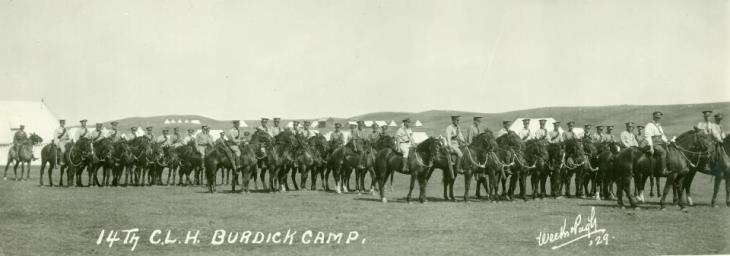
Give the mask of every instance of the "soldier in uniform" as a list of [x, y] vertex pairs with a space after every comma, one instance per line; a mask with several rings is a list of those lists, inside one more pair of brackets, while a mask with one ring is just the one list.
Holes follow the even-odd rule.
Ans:
[[209, 134], [209, 128], [206, 126], [202, 126], [202, 132], [200, 133], [196, 136], [195, 141], [197, 149], [201, 154], [203, 156], [203, 160], [204, 160], [206, 147], [207, 148], [213, 146], [214, 141], [213, 137]]
[[526, 140], [532, 139], [532, 133], [530, 129], [529, 130], [529, 125], [531, 121], [531, 120], [526, 118], [522, 120], [523, 124], [523, 128], [519, 130], [518, 135], [523, 141], [528, 141]]
[[599, 125], [597, 126], [596, 127], [596, 132], [591, 134], [591, 140], [595, 143], [603, 143], [604, 136], [603, 133], [603, 126]]
[[181, 143], [182, 145], [186, 145], [192, 142], [195, 146], [195, 138], [193, 135], [195, 131], [195, 130], [191, 128], [186, 131], [189, 133], [182, 138]]
[[570, 139], [576, 139], [577, 137], [573, 129], [574, 127], [574, 121], [568, 121], [567, 124], [567, 129], [563, 134], [563, 140], [566, 141]]
[[415, 143], [413, 139], [413, 133], [410, 127], [410, 118], [405, 118], [407, 119], [402, 120], [403, 123], [401, 127], [397, 130], [396, 135], [396, 139], [398, 144], [398, 148], [403, 155], [404, 158], [402, 171], [405, 173], [409, 172], [407, 161], [410, 149]]
[[29, 138], [28, 137], [27, 133], [24, 131], [25, 127], [25, 126], [21, 124], [16, 132], [13, 137], [13, 144], [12, 148], [16, 148], [20, 145], [27, 142]]
[[163, 128], [162, 133], [162, 135], [159, 135], [154, 141], [155, 143], [160, 144], [161, 147], [165, 148], [171, 146], [172, 142], [170, 139], [169, 133], [169, 129], [167, 128]]
[[467, 130], [465, 140], [467, 145], [470, 145], [475, 137], [479, 135], [481, 132], [479, 125], [480, 125], [482, 117], [473, 117], [473, 122], [471, 126]]
[[66, 150], [66, 144], [70, 141], [70, 137], [67, 129], [65, 126], [65, 120], [61, 119], [63, 120], [59, 120], [59, 128], [56, 129], [54, 133], [54, 142], [60, 154], [57, 158], [57, 163], [60, 164], [63, 156]]
[[546, 130], [545, 125], [547, 120], [545, 119], [540, 119], [539, 122], [540, 128], [537, 130], [536, 130], [534, 134], [534, 138], [539, 140], [548, 138], [547, 137], [548, 131]]
[[225, 134], [227, 139], [226, 144], [235, 157], [232, 164], [235, 171], [236, 169], [237, 171], [241, 155], [240, 147], [239, 145], [243, 144], [244, 140], [242, 134], [240, 130], [240, 122], [241, 121], [237, 120], [232, 121], [233, 127]]
[[462, 156], [463, 158], [463, 153], [461, 152], [460, 147], [465, 142], [464, 137], [460, 129], [459, 125], [460, 119], [459, 121], [460, 116], [451, 116], [452, 123], [446, 127], [445, 134], [446, 139], [449, 150], [451, 154], [457, 154], [455, 161], [456, 171], [460, 170], [460, 163]]
[[80, 131], [77, 137], [77, 139], [84, 137], [84, 138], [87, 137], [88, 132], [88, 128], [86, 126], [87, 121], [86, 119], [82, 119], [81, 121], [80, 119], [81, 128], [80, 126]]
[[593, 132], [591, 131], [592, 129], [592, 125], [590, 124], [585, 124], [584, 127], [584, 133], [581, 138], [581, 139], [585, 139], [589, 141], [592, 141], [592, 136]]
[[271, 129], [268, 127], [268, 123], [269, 119], [264, 117], [265, 118], [261, 118], [260, 125], [261, 126], [256, 127], [256, 131], [257, 130], [268, 133], [269, 135], [273, 137]]
[[496, 138], [498, 138], [504, 135], [509, 133], [509, 126], [511, 125], [511, 121], [505, 120], [502, 123], [503, 126], [496, 132], [495, 137]]
[[380, 127], [381, 129], [381, 136], [385, 136], [387, 135], [388, 125], [386, 124]]
[[666, 150], [666, 145], [668, 141], [661, 126], [660, 121], [663, 116], [663, 113], [659, 111], [655, 111], [652, 115], [652, 121], [646, 124], [644, 132], [646, 139], [649, 145], [649, 152], [654, 155], [655, 159], [659, 164], [660, 169], [662, 175], [668, 175], [666, 160], [667, 151]]
[[613, 131], [613, 127], [612, 125], [608, 125], [607, 127], [606, 125], [606, 133], [603, 134], [603, 142], [615, 142], [615, 138], [614, 138], [613, 134], [611, 134], [612, 129]]
[[111, 130], [107, 135], [108, 139], [109, 137], [113, 143], [119, 142], [121, 139], [121, 135], [119, 134], [118, 127], [118, 122], [116, 121], [112, 121], [111, 124], [112, 125]]
[[175, 148], [181, 145], [180, 143], [182, 138], [179, 132], [179, 128], [177, 127], [173, 127], [173, 133], [174, 134], [170, 135], [170, 146], [174, 148]]
[[340, 130], [340, 129], [342, 125], [339, 123], [335, 123], [335, 130], [331, 133], [330, 138], [330, 142], [333, 147], [333, 149], [337, 149], [336, 148], [344, 145], [345, 144], [345, 140], [344, 135]]
[[626, 128], [627, 129], [620, 134], [620, 135], [622, 146], [626, 148], [633, 147], [638, 147], [639, 145], [633, 132], [634, 128], [634, 123], [632, 122], [627, 122], [626, 124], [625, 122]]
[[718, 113], [714, 115], [715, 119], [711, 129], [710, 130], [711, 134], [717, 141], [721, 143], [725, 140], [726, 136], [726, 135], [722, 129], [721, 124], [721, 122], [724, 116], [720, 113]]
[[280, 118], [276, 117], [277, 118], [273, 118], [273, 127], [270, 128], [270, 134], [274, 137], [280, 133], [284, 131], [283, 130], [280, 126]]
[[299, 135], [301, 131], [300, 131], [299, 127], [300, 122], [298, 121], [293, 121], [293, 125], [292, 130], [295, 135]]
[[560, 122], [558, 121], [554, 121], [556, 122], [553, 122], [554, 129], [547, 134], [547, 141], [552, 144], [561, 143], [564, 141], [564, 138], [560, 132], [559, 127], [560, 129]]
[[130, 135], [128, 139], [129, 141], [133, 140], [137, 138], [137, 129], [139, 128], [135, 127], [131, 127], [130, 130]]
[[[353, 146], [353, 150], [357, 153], [361, 152], [362, 149], [358, 147], [358, 144], [362, 145], [362, 144], [367, 138], [367, 137], [364, 131], [362, 130], [364, 126], [364, 122], [362, 120], [358, 120], [357, 123], [357, 128], [351, 130], [351, 140], [354, 142], [350, 144]], [[359, 143], [354, 143], [357, 142]]]
[[222, 131], [219, 133], [219, 137], [215, 140], [215, 144], [221, 145], [225, 145], [226, 143], [226, 136], [225, 132]]
[[710, 135], [711, 133], [711, 127], [712, 127], [714, 123], [711, 119], [713, 111], [709, 110], [704, 110], [706, 111], [702, 111], [703, 115], [703, 121], [699, 122], [696, 126], [696, 128], [703, 132], [705, 134]]
[[304, 139], [308, 139], [314, 136], [315, 134], [314, 132], [310, 130], [311, 122], [309, 121], [304, 121], [303, 124], [303, 130], [300, 131], [300, 133], [303, 137]]
[[[87, 138], [88, 138], [93, 142], [97, 142], [105, 138], [103, 131], [103, 124], [101, 123], [97, 123], [94, 131], [91, 132], [87, 134]], [[93, 145], [92, 143], [92, 147], [93, 149]]]
[[155, 138], [153, 132], [153, 127], [150, 126], [146, 128], [146, 132], [144, 136], [146, 138], [150, 140], [148, 141], [154, 141]]
[[381, 133], [380, 135], [380, 130], [377, 124], [373, 122], [372, 126], [371, 124], [372, 129], [372, 133], [369, 134], [369, 142], [372, 147], [373, 147], [377, 144], [379, 137], [380, 139]]

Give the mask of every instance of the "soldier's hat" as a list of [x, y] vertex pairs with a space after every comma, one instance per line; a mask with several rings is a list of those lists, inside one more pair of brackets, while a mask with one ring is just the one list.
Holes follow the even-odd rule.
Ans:
[[66, 120], [64, 119], [59, 119], [59, 123], [65, 123]]
[[280, 121], [281, 119], [277, 117], [273, 118], [273, 121]]
[[222, 131], [218, 134], [221, 135], [225, 135], [225, 133], [226, 132]]
[[305, 126], [311, 124], [311, 122], [307, 120], [303, 121], [303, 122]]
[[477, 121], [483, 118], [484, 117], [478, 116], [473, 117], [473, 120], [476, 121]]
[[233, 120], [232, 123], [235, 124], [240, 124], [240, 120]]
[[626, 122], [625, 125], [628, 126], [632, 126], [635, 124], [632, 122]]
[[191, 128], [187, 129], [187, 131], [191, 133], [195, 132], [195, 129]]
[[597, 125], [596, 128], [597, 129], [602, 129], [605, 127], [601, 125]]
[[458, 115], [452, 115], [451, 118], [453, 120], [457, 120], [461, 117]]
[[132, 131], [136, 131], [138, 129], [136, 128], [138, 127], [134, 126], [130, 128]]
[[553, 125], [559, 125], [562, 123], [560, 121], [557, 121], [553, 122]]
[[96, 126], [103, 126], [103, 123], [96, 123]]
[[148, 126], [147, 128], [146, 126], [146, 130], [153, 130], [153, 127], [152, 126]]
[[208, 129], [209, 127], [205, 125], [203, 125], [202, 124], [201, 129]]
[[19, 128], [23, 128], [26, 126], [24, 124], [20, 124], [19, 127]]
[[705, 110], [701, 112], [705, 115], [709, 115], [708, 116], [714, 111], [710, 110]]
[[163, 128], [162, 132], [163, 131], [164, 132], [168, 132], [169, 130], [169, 128]]
[[575, 122], [573, 121], [569, 121], [568, 120], [567, 125], [571, 125], [571, 126], [575, 124]]
[[511, 123], [511, 121], [507, 120], [503, 120], [502, 123], [503, 125]]
[[411, 119], [410, 118], [406, 118], [401, 121], [404, 123], [410, 123], [411, 121]]
[[380, 126], [376, 123], [374, 121], [371, 126], [372, 128], [376, 128]]
[[261, 121], [268, 121], [269, 119], [270, 118], [263, 117], [262, 116]]
[[645, 127], [641, 125], [640, 125], [635, 126], [639, 129], [643, 129]]
[[532, 119], [526, 118], [522, 120], [523, 123], [528, 122], [532, 121], [530, 120]]
[[654, 116], [658, 115], [663, 116], [663, 113], [660, 111], [656, 111], [651, 114]]
[[110, 124], [114, 126], [118, 125], [118, 122], [116, 121], [112, 121]]
[[611, 129], [615, 126], [611, 125], [606, 126], [607, 129]]
[[590, 127], [593, 125], [589, 124], [585, 124], [584, 127]]
[[713, 116], [716, 118], [717, 118], [721, 119], [725, 116], [721, 113], [718, 113]]
[[295, 126], [299, 124], [301, 122], [299, 121], [294, 120], [293, 123]]
[[540, 119], [539, 121], [540, 123], [544, 123], [548, 120], [544, 119]]
[[335, 123], [335, 127], [339, 127], [338, 128], [342, 126], [341, 123]]
[[86, 119], [82, 119], [83, 120], [79, 120], [81, 121], [79, 122], [84, 124], [88, 121]]
[[173, 127], [173, 130], [177, 131], [178, 129], [179, 131], [179, 127]]
[[358, 119], [357, 124], [364, 124], [364, 121], [363, 120], [359, 120]]

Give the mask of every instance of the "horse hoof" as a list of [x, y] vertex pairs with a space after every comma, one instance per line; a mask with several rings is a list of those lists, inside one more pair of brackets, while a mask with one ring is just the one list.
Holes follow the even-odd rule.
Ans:
[[688, 209], [685, 207], [683, 207], [679, 210], [686, 213], [688, 212]]
[[626, 209], [625, 206], [620, 206], [621, 211], [622, 210], [625, 210]]
[[662, 211], [666, 211], [666, 206], [665, 208], [662, 204], [662, 206], [660, 206], [660, 210]]
[[719, 208], [719, 206], [714, 203], [712, 203], [711, 206], [713, 208]]
[[386, 198], [382, 198], [381, 201], [383, 203], [387, 203], [387, 199]]
[[694, 206], [693, 202], [691, 198], [692, 197], [687, 197], [688, 201], [688, 205], [690, 206]]

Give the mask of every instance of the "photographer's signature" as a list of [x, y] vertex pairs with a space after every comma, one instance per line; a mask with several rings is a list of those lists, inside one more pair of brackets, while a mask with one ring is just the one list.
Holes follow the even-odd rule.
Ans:
[[536, 238], [539, 246], [551, 246], [552, 250], [558, 249], [562, 247], [581, 240], [584, 239], [588, 240], [588, 245], [591, 246], [608, 245], [609, 241], [615, 237], [609, 235], [609, 234], [605, 228], [598, 228], [598, 222], [595, 213], [595, 208], [591, 206], [591, 212], [588, 218], [584, 220], [580, 214], [577, 215], [574, 222], [569, 227], [565, 218], [564, 221], [558, 232], [547, 232], [541, 231]]

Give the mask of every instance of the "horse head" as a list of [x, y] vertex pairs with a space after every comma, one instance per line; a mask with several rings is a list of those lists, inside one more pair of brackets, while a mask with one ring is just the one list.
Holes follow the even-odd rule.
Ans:
[[416, 147], [416, 151], [422, 156], [424, 160], [429, 161], [438, 157], [442, 150], [446, 150], [445, 143], [445, 138], [441, 137], [442, 136], [436, 137], [432, 136], [420, 143]]
[[40, 136], [35, 133], [31, 133], [29, 137], [30, 144], [34, 146], [39, 144], [43, 142], [43, 140]]
[[496, 139], [497, 143], [500, 147], [508, 147], [514, 150], [518, 151], [522, 151], [524, 148], [524, 143], [520, 137], [515, 133], [511, 131], [508, 132], [508, 133]]
[[525, 144], [525, 150], [528, 156], [530, 156], [543, 159], [548, 159], [549, 155], [548, 150], [547, 143], [545, 140], [539, 139], [530, 139], [532, 140], [528, 140]]
[[486, 131], [477, 135], [472, 142], [470, 146], [474, 146], [478, 148], [482, 149], [488, 152], [494, 151], [499, 147], [498, 144], [491, 131]]
[[80, 137], [74, 144], [76, 148], [80, 151], [82, 155], [87, 156], [88, 156], [92, 154], [91, 147], [91, 143], [92, 143], [91, 139], [89, 139], [85, 137]]
[[375, 146], [376, 149], [384, 149], [388, 148], [394, 151], [397, 151], [397, 145], [396, 141], [394, 137], [389, 135], [384, 135], [379, 137]]
[[688, 150], [706, 153], [713, 154], [715, 150], [716, 141], [709, 135], [703, 133], [703, 132], [691, 130], [681, 134], [681, 135], [673, 140], [673, 143], [683, 148]]

